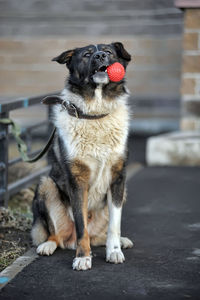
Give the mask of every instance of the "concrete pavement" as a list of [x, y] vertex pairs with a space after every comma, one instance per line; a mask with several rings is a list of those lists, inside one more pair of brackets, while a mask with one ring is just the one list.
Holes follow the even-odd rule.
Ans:
[[6, 286], [1, 290], [0, 299], [9, 300], [18, 299], [22, 300], [27, 299], [33, 300], [38, 299], [46, 300], [57, 299], [155, 299], [177, 300], [182, 299], [200, 299], [200, 179], [200, 168], [177, 167], [154, 167], [142, 169], [129, 180], [128, 187], [128, 200], [124, 208], [122, 223], [122, 235], [131, 238], [135, 244], [134, 248], [124, 251], [126, 259], [125, 263], [120, 265], [109, 264], [105, 262], [105, 248], [101, 247], [93, 249], [93, 266], [92, 270], [84, 272], [73, 271], [71, 266], [75, 251], [59, 250], [51, 257], [40, 257], [26, 267]]

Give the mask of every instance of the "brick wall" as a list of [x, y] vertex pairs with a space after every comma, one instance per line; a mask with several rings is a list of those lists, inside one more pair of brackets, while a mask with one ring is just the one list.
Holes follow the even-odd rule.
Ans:
[[174, 7], [174, 0], [150, 0], [146, 1], [130, 0], [107, 1], [103, 0], [78, 0], [74, 1], [68, 0], [61, 1], [49, 0], [0, 0], [0, 97], [14, 97], [44, 94], [62, 89], [67, 72], [66, 67], [50, 61], [53, 57], [65, 50], [90, 43], [109, 43], [113, 41], [122, 41], [133, 58], [127, 72], [128, 86], [134, 99], [134, 117], [146, 122], [146, 128], [149, 129], [149, 119], [164, 118], [170, 118], [167, 122], [168, 129], [172, 124], [174, 119], [177, 124], [180, 101], [180, 83], [181, 65], [182, 33], [183, 16], [182, 12]]
[[179, 90], [181, 57], [180, 58], [181, 44], [181, 37], [175, 37], [133, 36], [97, 37], [85, 37], [65, 38], [61, 37], [45, 38], [6, 38], [0, 39], [0, 86], [1, 96], [26, 96], [50, 92], [62, 89], [67, 72], [66, 67], [50, 60], [65, 50], [90, 43], [109, 43], [112, 41], [122, 41], [127, 49], [132, 55], [132, 61], [129, 65], [127, 75], [129, 88], [135, 97], [152, 97], [159, 98], [177, 99]]
[[184, 34], [183, 49], [182, 76], [181, 92], [182, 94], [182, 110], [183, 116], [181, 122], [181, 128], [184, 130], [200, 130], [200, 7], [198, 8], [186, 8], [184, 18]]

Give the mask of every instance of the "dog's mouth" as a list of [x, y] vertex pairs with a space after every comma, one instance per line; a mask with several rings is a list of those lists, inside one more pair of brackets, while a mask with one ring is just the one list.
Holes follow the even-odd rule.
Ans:
[[93, 71], [93, 72], [91, 77], [93, 82], [95, 82], [97, 84], [107, 84], [109, 82], [109, 78], [107, 73], [107, 69], [108, 65], [102, 65], [98, 67]]
[[97, 73], [98, 72], [107, 73], [107, 69], [108, 65], [103, 65], [99, 67], [93, 71], [93, 75]]

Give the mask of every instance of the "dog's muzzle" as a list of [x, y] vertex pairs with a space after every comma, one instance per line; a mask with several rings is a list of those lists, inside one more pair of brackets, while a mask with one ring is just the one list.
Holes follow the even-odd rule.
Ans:
[[106, 84], [109, 82], [109, 78], [107, 72], [107, 68], [109, 65], [109, 61], [108, 54], [103, 51], [98, 51], [93, 54], [92, 61], [93, 68], [92, 77], [93, 81], [97, 84]]

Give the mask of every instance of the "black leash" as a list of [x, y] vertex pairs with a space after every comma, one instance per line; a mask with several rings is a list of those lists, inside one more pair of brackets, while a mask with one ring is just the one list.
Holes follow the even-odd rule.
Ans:
[[19, 125], [20, 124], [17, 124], [12, 120], [8, 118], [2, 118], [4, 119], [0, 119], [0, 123], [9, 126], [7, 125], [11, 125], [11, 131], [16, 141], [18, 148], [18, 150], [22, 159], [24, 162], [33, 163], [37, 161], [44, 156], [44, 155], [48, 150], [54, 138], [56, 130], [56, 128], [53, 130], [47, 143], [43, 149], [39, 154], [32, 158], [29, 157], [27, 152], [28, 152], [27, 146], [20, 136], [21, 134], [21, 129]]

